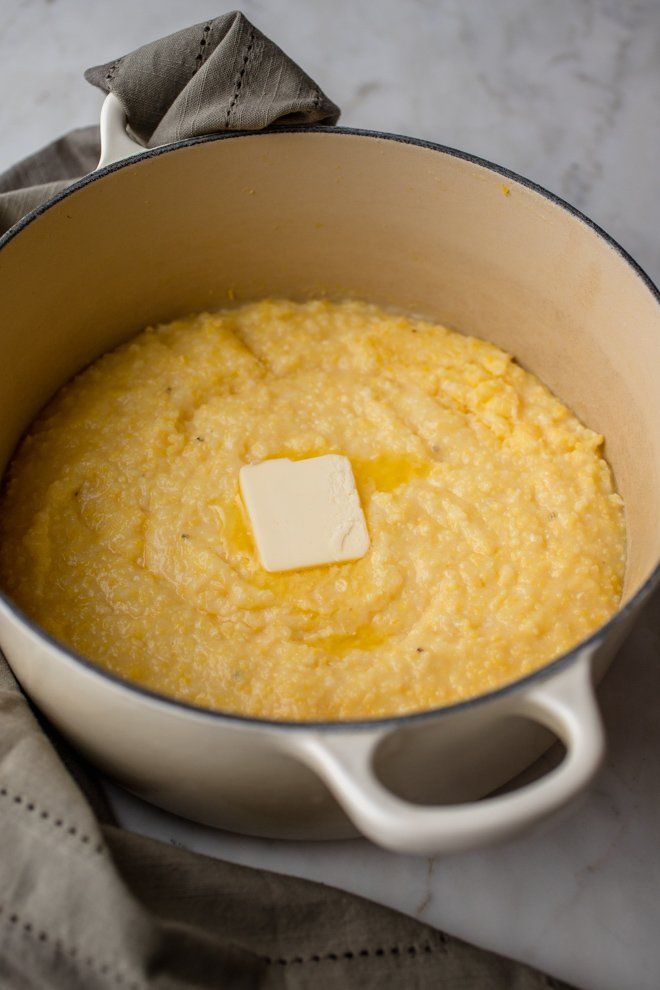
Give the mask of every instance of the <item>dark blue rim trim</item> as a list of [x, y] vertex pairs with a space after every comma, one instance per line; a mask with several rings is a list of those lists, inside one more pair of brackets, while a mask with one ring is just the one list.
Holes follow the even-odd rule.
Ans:
[[[347, 721], [292, 721], [265, 719], [205, 708], [162, 695], [112, 674], [64, 645], [36, 624], [0, 590], [0, 606], [67, 658], [80, 664], [94, 674], [122, 688], [165, 706], [209, 719], [227, 721], [241, 725], [275, 729], [348, 731], [409, 725], [470, 709], [491, 700], [504, 698], [531, 684], [546, 680], [575, 661], [586, 651], [592, 652], [601, 646], [615, 625], [625, 621], [640, 607], [660, 582], [660, 561], [634, 596], [602, 626], [571, 650], [535, 671], [496, 690], [455, 704], [413, 713], [382, 718]], [[342, 136], [353, 136], [404, 143], [469, 162], [502, 176], [538, 194], [583, 223], [620, 256], [660, 304], [660, 292], [648, 275], [614, 239], [588, 217], [559, 197], [528, 179], [508, 169], [468, 153], [428, 141], [390, 133], [351, 128], [315, 126], [311, 127], [289, 127], [268, 131], [230, 132], [200, 137], [153, 149], [113, 164], [83, 177], [24, 217], [0, 238], [0, 250], [29, 225], [50, 208], [85, 186], [119, 170], [179, 149], [205, 143], [247, 137], [266, 137], [283, 133], [317, 133]]]

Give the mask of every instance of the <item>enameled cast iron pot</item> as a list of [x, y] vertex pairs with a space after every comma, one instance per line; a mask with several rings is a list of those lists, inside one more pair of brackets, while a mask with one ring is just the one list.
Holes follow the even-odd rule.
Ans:
[[[533, 371], [589, 425], [607, 437], [606, 451], [627, 507], [628, 556], [623, 605], [609, 622], [574, 650], [504, 689], [440, 710], [375, 721], [323, 724], [280, 723], [198, 709], [118, 680], [47, 636], [7, 598], [0, 599], [0, 644], [25, 691], [67, 737], [116, 780], [151, 802], [194, 819], [242, 832], [277, 837], [327, 838], [353, 834], [355, 828], [389, 849], [429, 854], [465, 848], [507, 836], [565, 804], [590, 780], [603, 756], [603, 733], [591, 683], [602, 675], [640, 607], [660, 577], [660, 308], [654, 287], [629, 257], [590, 221], [530, 182], [470, 156], [421, 141], [351, 129], [314, 128], [213, 136], [146, 152], [112, 165], [114, 159], [135, 153], [114, 96], [103, 109], [104, 166], [25, 219], [0, 241], [0, 465], [2, 469], [31, 420], [56, 389], [89, 362], [149, 324], [226, 305], [230, 288], [239, 302], [267, 296], [354, 296], [429, 317], [500, 345]], [[478, 801], [528, 766], [550, 742], [553, 732], [563, 740], [567, 752], [561, 766], [523, 789]]]

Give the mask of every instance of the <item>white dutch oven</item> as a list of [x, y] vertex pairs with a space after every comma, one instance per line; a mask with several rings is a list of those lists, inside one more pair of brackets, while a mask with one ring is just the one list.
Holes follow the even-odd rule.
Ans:
[[[271, 296], [351, 295], [427, 316], [499, 344], [540, 376], [587, 424], [607, 437], [606, 451], [627, 506], [628, 556], [624, 601], [618, 613], [590, 638], [543, 669], [503, 689], [444, 709], [377, 721], [324, 724], [280, 723], [201, 710], [123, 683], [51, 639], [6, 598], [0, 600], [0, 644], [26, 692], [61, 731], [94, 762], [130, 790], [161, 806], [197, 820], [237, 831], [276, 837], [330, 838], [360, 832], [394, 850], [434, 854], [501, 839], [564, 805], [588, 783], [603, 757], [603, 730], [592, 690], [660, 575], [660, 309], [654, 288], [627, 255], [594, 225], [551, 195], [498, 167], [443, 147], [385, 134], [328, 128], [222, 135], [181, 143], [112, 164], [137, 150], [125, 132], [121, 106], [111, 97], [104, 108], [104, 167], [26, 218], [0, 241], [0, 360], [5, 374], [0, 395], [0, 467], [5, 465], [25, 428], [52, 393], [83, 366], [146, 325], [226, 304], [229, 289], [238, 301]], [[553, 732], [564, 742], [567, 754], [559, 767], [523, 789], [481, 800], [532, 762], [549, 745]]]

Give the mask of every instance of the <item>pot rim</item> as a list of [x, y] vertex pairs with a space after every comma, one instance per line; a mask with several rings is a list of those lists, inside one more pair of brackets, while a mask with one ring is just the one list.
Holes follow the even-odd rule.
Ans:
[[[349, 731], [399, 727], [459, 713], [490, 701], [499, 700], [533, 684], [546, 680], [575, 662], [586, 653], [590, 654], [600, 647], [617, 623], [624, 621], [645, 602], [660, 582], [660, 559], [649, 576], [631, 598], [587, 638], [541, 667], [495, 690], [448, 705], [411, 713], [368, 719], [333, 721], [297, 721], [268, 719], [208, 708], [167, 696], [124, 679], [102, 668], [55, 638], [29, 617], [0, 588], [0, 609], [56, 650], [67, 660], [80, 665], [87, 671], [132, 694], [170, 709], [174, 713], [191, 715], [214, 721], [228, 721], [236, 725], [274, 730], [303, 730]], [[398, 134], [364, 129], [315, 125], [282, 127], [264, 131], [234, 131], [191, 138], [142, 152], [85, 175], [23, 217], [0, 238], [0, 251], [24, 229], [50, 208], [82, 188], [134, 163], [198, 144], [249, 137], [265, 138], [282, 133], [296, 134], [313, 133], [384, 140], [407, 144], [452, 157], [486, 169], [524, 187], [541, 196], [585, 225], [626, 263], [660, 305], [660, 292], [649, 276], [624, 248], [596, 223], [578, 209], [547, 189], [509, 169], [475, 155], [433, 142]]]

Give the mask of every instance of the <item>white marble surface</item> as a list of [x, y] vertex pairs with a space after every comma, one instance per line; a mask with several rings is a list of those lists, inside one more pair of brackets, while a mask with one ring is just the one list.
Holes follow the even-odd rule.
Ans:
[[[443, 0], [247, 0], [241, 8], [311, 73], [343, 109], [343, 123], [423, 136], [492, 159], [534, 179], [573, 202], [613, 234], [656, 279], [660, 273], [658, 166], [660, 151], [660, 4], [655, 0]], [[621, 655], [602, 692], [610, 745], [606, 770], [568, 819], [497, 849], [431, 861], [393, 856], [361, 841], [332, 844], [289, 844], [242, 838], [186, 824], [114, 790], [115, 804], [128, 827], [230, 859], [323, 880], [387, 903], [474, 942], [520, 958], [589, 990], [657, 990], [660, 980], [660, 723], [655, 712], [660, 685], [658, 622], [647, 616]], [[101, 97], [82, 80], [81, 71], [168, 31], [220, 12], [216, 0], [112, 0], [0, 0], [0, 170], [69, 128], [94, 121]]]

